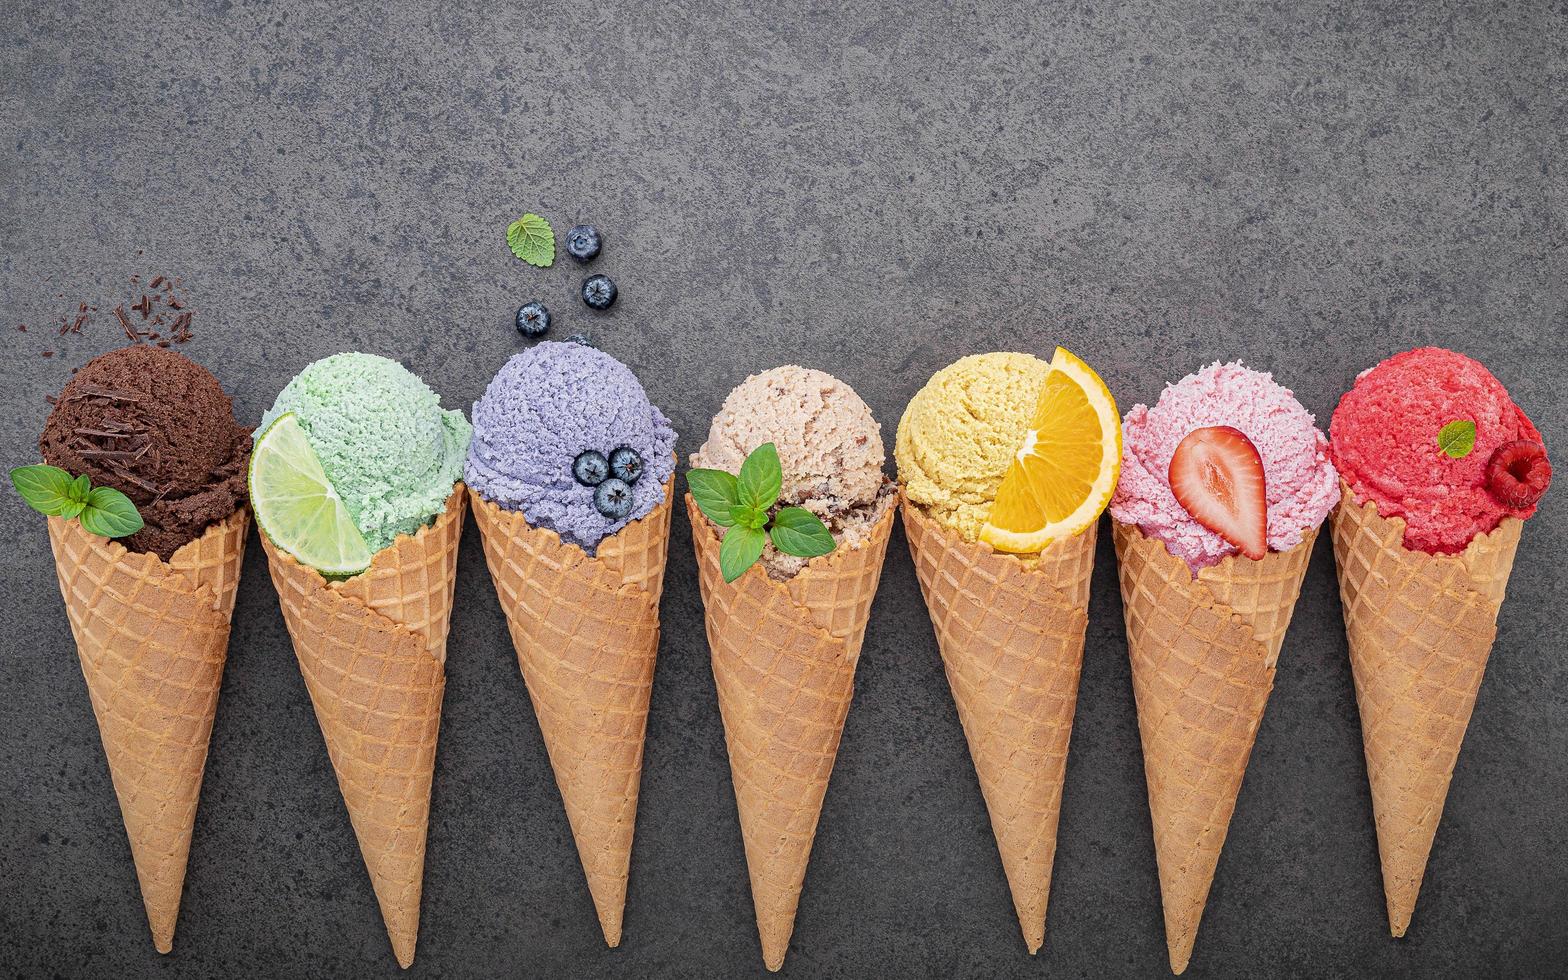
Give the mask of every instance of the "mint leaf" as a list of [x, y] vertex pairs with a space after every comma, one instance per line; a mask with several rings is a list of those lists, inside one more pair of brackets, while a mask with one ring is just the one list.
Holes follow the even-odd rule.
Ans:
[[771, 542], [780, 552], [797, 557], [810, 558], [827, 554], [835, 550], [836, 544], [830, 532], [819, 518], [808, 510], [798, 507], [782, 508], [775, 516], [770, 531]]
[[761, 555], [767, 539], [766, 533], [759, 529], [737, 525], [730, 528], [725, 534], [721, 543], [720, 556], [721, 572], [726, 582], [733, 582], [755, 563]]
[[1465, 458], [1473, 451], [1476, 438], [1476, 425], [1474, 421], [1466, 419], [1458, 419], [1449, 422], [1443, 426], [1438, 435], [1437, 441], [1440, 449], [1449, 457], [1455, 459]]
[[65, 470], [53, 466], [40, 464], [10, 469], [9, 476], [13, 486], [29, 506], [40, 513], [51, 516], [60, 516], [73, 502], [72, 490], [75, 482]]
[[77, 476], [71, 484], [68, 495], [71, 500], [85, 505], [92, 488], [90, 478], [84, 473]]
[[85, 501], [69, 501], [58, 515], [66, 521], [79, 516], [86, 507]]
[[738, 480], [740, 502], [762, 512], [768, 511], [777, 500], [782, 487], [782, 471], [775, 443], [769, 442], [760, 446], [751, 453], [742, 464]]
[[109, 538], [119, 538], [133, 534], [143, 527], [144, 523], [132, 502], [120, 491], [107, 487], [99, 486], [90, 492], [85, 509], [80, 512], [81, 526], [90, 533]]
[[694, 500], [704, 515], [720, 527], [727, 527], [736, 523], [734, 513], [739, 504], [738, 483], [735, 476], [720, 470], [697, 468], [687, 472], [687, 483]]
[[507, 239], [510, 249], [517, 258], [534, 266], [544, 268], [553, 265], [555, 253], [555, 238], [552, 228], [546, 220], [536, 214], [528, 213], [510, 224], [507, 231]]

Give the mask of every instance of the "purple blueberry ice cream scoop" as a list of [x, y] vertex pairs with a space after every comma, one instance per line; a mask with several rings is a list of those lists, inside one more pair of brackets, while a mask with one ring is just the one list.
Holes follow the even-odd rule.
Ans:
[[[676, 435], [667, 418], [650, 401], [631, 369], [604, 352], [576, 343], [544, 342], [507, 360], [472, 410], [474, 432], [465, 469], [465, 482], [483, 498], [507, 509], [521, 511], [530, 524], [553, 530], [566, 542], [576, 544], [592, 554], [601, 540], [654, 510], [664, 499], [664, 485], [673, 472]], [[642, 459], [644, 470], [631, 488], [633, 505], [626, 517], [612, 520], [595, 507], [595, 488], [574, 480], [573, 463], [579, 454], [592, 450], [607, 456], [620, 447], [632, 447]]]

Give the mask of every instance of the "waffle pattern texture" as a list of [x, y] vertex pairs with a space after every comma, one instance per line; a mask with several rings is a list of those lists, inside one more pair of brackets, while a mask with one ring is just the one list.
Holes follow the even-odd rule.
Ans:
[[764, 963], [770, 971], [782, 968], [818, 821], [853, 691], [854, 674], [871, 605], [878, 584], [896, 509], [889, 507], [861, 545], [816, 558], [786, 583], [771, 579], [758, 564], [730, 584], [723, 581], [719, 563], [720, 535], [687, 494], [686, 501], [691, 522], [718, 699], [725, 730]]
[[1257, 731], [1272, 687], [1276, 662], [1318, 531], [1313, 528], [1296, 547], [1256, 561], [1234, 555], [1193, 575], [1188, 565], [1135, 526], [1113, 521], [1133, 684], [1138, 713], [1171, 968], [1178, 975], [1186, 969]]
[[242, 508], [175, 552], [167, 563], [150, 553], [130, 553], [120, 543], [85, 532], [77, 521], [50, 517], [48, 527], [59, 582], [126, 829], [155, 948], [163, 954], [171, 951], [204, 768], [226, 656], [232, 614], [248, 526], [248, 512]]
[[1405, 520], [1381, 518], [1372, 502], [1362, 505], [1343, 483], [1341, 501], [1331, 519], [1333, 544], [1362, 728], [1391, 934], [1402, 937], [1408, 928], [1455, 766], [1496, 632], [1496, 624], [1523, 525], [1517, 518], [1505, 518], [1494, 532], [1477, 536], [1459, 555], [1433, 555], [1403, 548]]
[[374, 556], [369, 570], [350, 579], [330, 582], [262, 539], [287, 626], [399, 964], [406, 968], [412, 963], [416, 946], [431, 791], [444, 683], [445, 648], [455, 581], [455, 565], [466, 502], [465, 488], [459, 482], [434, 523], [412, 535], [401, 535]]
[[906, 498], [901, 503], [908, 542], [990, 818], [1026, 946], [1033, 955], [1043, 943], [1062, 792], [1081, 669], [1098, 523], [1079, 535], [1054, 542], [1034, 560], [1024, 560], [969, 541], [931, 519]]
[[605, 939], [610, 948], [620, 943], [642, 764], [647, 716], [659, 638], [659, 609], [673, 504], [673, 474], [664, 486], [665, 499], [649, 514], [601, 542], [593, 558], [576, 545], [563, 543], [555, 531], [530, 526], [522, 512], [503, 509], [471, 491], [470, 498], [499, 600], [507, 617], [520, 667], [542, 733]]

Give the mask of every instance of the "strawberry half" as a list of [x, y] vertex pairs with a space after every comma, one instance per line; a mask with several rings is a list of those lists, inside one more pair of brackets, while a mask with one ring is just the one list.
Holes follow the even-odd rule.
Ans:
[[1178, 502], [1199, 523], [1236, 547], [1250, 559], [1261, 559], [1267, 554], [1267, 505], [1264, 470], [1260, 454], [1250, 439], [1240, 430], [1230, 426], [1214, 426], [1195, 429], [1182, 439], [1172, 458], [1168, 474], [1170, 486]]

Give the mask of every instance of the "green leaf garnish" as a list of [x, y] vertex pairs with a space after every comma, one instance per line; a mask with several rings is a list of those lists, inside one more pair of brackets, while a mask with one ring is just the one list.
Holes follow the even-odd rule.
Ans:
[[555, 237], [552, 229], [546, 219], [528, 212], [508, 226], [507, 237], [508, 245], [517, 258], [534, 266], [544, 268], [552, 265], [555, 257]]
[[1452, 459], [1464, 459], [1473, 451], [1477, 433], [1475, 421], [1465, 419], [1457, 419], [1444, 424], [1438, 435], [1437, 440], [1440, 450]]
[[[9, 476], [13, 486], [29, 506], [40, 513], [50, 516], [61, 516], [68, 507], [79, 500], [72, 494], [76, 481], [64, 470], [53, 466], [40, 464], [10, 469]], [[84, 494], [80, 502], [86, 502]]]
[[733, 582], [759, 559], [769, 541], [781, 552], [797, 557], [812, 558], [831, 553], [837, 545], [831, 533], [815, 515], [801, 507], [783, 507], [769, 519], [782, 488], [782, 469], [775, 444], [769, 442], [752, 451], [743, 463], [738, 477], [717, 469], [693, 469], [687, 473], [688, 487], [701, 512], [716, 525], [729, 528], [721, 542], [720, 563], [725, 582]]
[[715, 524], [722, 527], [729, 527], [736, 523], [734, 513], [739, 504], [738, 481], [734, 475], [720, 470], [698, 468], [690, 470], [687, 474], [688, 487], [700, 510]]
[[86, 508], [81, 512], [80, 517], [83, 528], [91, 533], [110, 538], [116, 538], [128, 536], [142, 529], [144, 522], [134, 505], [127, 496], [120, 491], [109, 487], [99, 486], [92, 489], [89, 495]]
[[758, 560], [762, 553], [767, 540], [767, 534], [761, 529], [737, 525], [732, 527], [725, 533], [720, 550], [720, 562], [721, 572], [726, 582], [732, 582], [739, 577]]
[[797, 557], [810, 558], [827, 554], [834, 550], [835, 542], [830, 531], [816, 515], [801, 507], [787, 507], [780, 510], [775, 516], [769, 533], [772, 543], [780, 552]]
[[132, 502], [120, 491], [107, 487], [92, 487], [90, 479], [85, 473], [73, 478], [65, 470], [47, 465], [35, 465], [11, 469], [10, 481], [29, 506], [41, 513], [66, 519], [79, 518], [83, 529], [90, 533], [109, 538], [125, 537], [140, 530], [145, 525]]
[[738, 480], [741, 503], [763, 512], [770, 510], [776, 501], [782, 488], [782, 469], [775, 444], [770, 442], [762, 445], [749, 454], [740, 469]]

